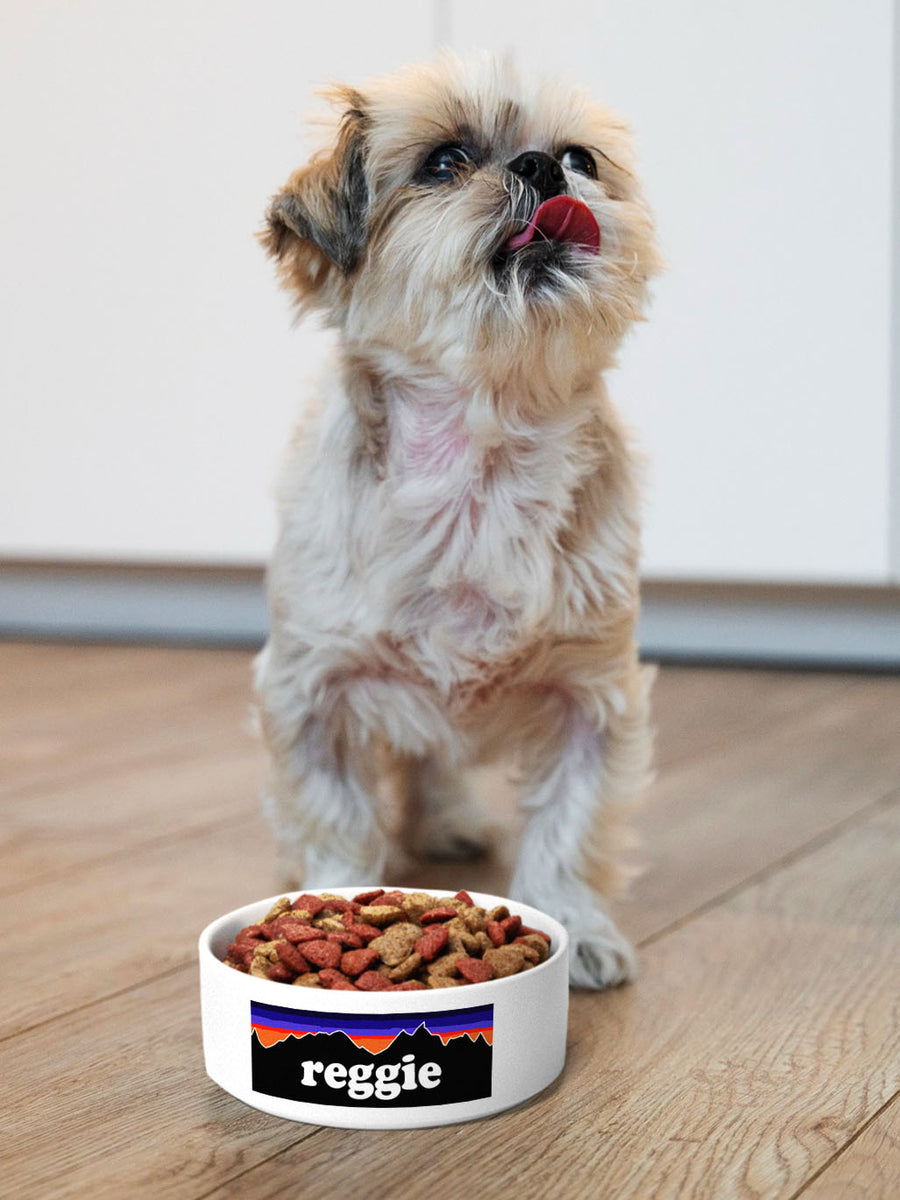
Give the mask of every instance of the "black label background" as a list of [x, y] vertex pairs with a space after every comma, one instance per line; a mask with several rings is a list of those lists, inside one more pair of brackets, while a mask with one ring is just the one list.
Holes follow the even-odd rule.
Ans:
[[[466, 1034], [452, 1038], [445, 1046], [439, 1035], [430, 1033], [422, 1024], [413, 1034], [401, 1032], [389, 1046], [377, 1054], [358, 1046], [343, 1032], [309, 1033], [299, 1038], [291, 1035], [269, 1047], [264, 1047], [255, 1032], [251, 1033], [253, 1090], [268, 1095], [301, 1102], [369, 1108], [405, 1107], [459, 1103], [491, 1096], [492, 1046], [479, 1034], [474, 1041]], [[316, 1073], [314, 1087], [301, 1084], [304, 1060], [345, 1064], [373, 1064], [373, 1071], [367, 1082], [375, 1085], [375, 1072], [379, 1066], [400, 1063], [405, 1054], [415, 1054], [417, 1088], [402, 1091], [394, 1099], [382, 1100], [373, 1095], [363, 1100], [350, 1098], [347, 1085], [334, 1089], [325, 1083], [320, 1072]], [[437, 1063], [441, 1069], [440, 1081], [437, 1087], [425, 1088], [418, 1084], [418, 1069], [427, 1062]], [[396, 1082], [403, 1083], [402, 1070]]]

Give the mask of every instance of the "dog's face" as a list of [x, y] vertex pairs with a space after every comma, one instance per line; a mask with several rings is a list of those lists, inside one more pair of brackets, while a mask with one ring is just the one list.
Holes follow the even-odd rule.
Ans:
[[331, 94], [343, 110], [334, 143], [293, 175], [271, 204], [264, 241], [301, 306], [322, 308], [354, 347], [395, 351], [419, 366], [484, 376], [487, 357], [495, 367], [526, 363], [540, 345], [545, 374], [554, 345], [561, 370], [567, 355], [607, 360], [629, 321], [640, 316], [646, 282], [657, 266], [651, 221], [632, 171], [627, 133], [620, 121], [576, 91], [542, 83], [530, 87], [507, 66], [485, 56], [465, 62], [445, 55], [434, 63], [379, 80], [361, 92], [340, 88]]

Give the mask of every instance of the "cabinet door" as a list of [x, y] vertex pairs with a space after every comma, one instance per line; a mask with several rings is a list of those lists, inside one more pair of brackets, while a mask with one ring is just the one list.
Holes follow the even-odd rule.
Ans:
[[288, 301], [276, 288], [274, 270], [253, 239], [270, 196], [309, 150], [303, 120], [315, 87], [336, 80], [356, 80], [428, 54], [433, 40], [432, 5], [405, 2], [316, 5], [274, 0], [256, 6], [232, 0], [123, 4], [116, 0], [2, 0], [3, 37], [0, 43], [0, 106], [5, 170], [0, 202], [3, 274], [0, 397], [5, 416], [0, 444], [0, 555], [260, 563], [267, 553], [274, 527], [273, 478], [302, 394], [319, 367], [326, 339], [306, 325], [293, 331]]
[[570, 77], [630, 119], [670, 271], [657, 285], [649, 323], [633, 332], [611, 385], [650, 455], [644, 572], [655, 577], [782, 581], [885, 582], [888, 575], [892, 190], [892, 5], [886, 0], [855, 4], [847, 0], [761, 0], [753, 4], [724, 4], [717, 0], [572, 0], [550, 12], [545, 5], [451, 0], [450, 29], [454, 45], [510, 49], [527, 73], [554, 72]]

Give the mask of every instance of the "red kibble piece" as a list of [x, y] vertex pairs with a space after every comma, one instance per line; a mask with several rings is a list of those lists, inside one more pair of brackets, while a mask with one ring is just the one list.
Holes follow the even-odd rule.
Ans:
[[385, 976], [376, 971], [368, 970], [360, 975], [356, 980], [356, 986], [358, 990], [369, 991], [382, 991], [393, 990], [394, 986]]
[[344, 953], [341, 958], [340, 969], [347, 975], [353, 977], [360, 975], [364, 972], [369, 970], [380, 957], [377, 951], [365, 948], [350, 950]]
[[391, 990], [425, 990], [425, 984], [417, 980], [410, 980], [402, 983], [393, 985]]
[[486, 931], [495, 947], [503, 946], [506, 940], [506, 933], [500, 922], [492, 920], [486, 922]]
[[546, 940], [549, 946], [552, 940], [549, 934], [539, 929], [528, 927], [523, 924], [520, 927], [520, 933], [524, 935], [533, 934], [537, 934]]
[[318, 915], [326, 906], [326, 902], [322, 900], [317, 896], [305, 893], [292, 902], [291, 909], [298, 909], [308, 911], [313, 918]]
[[349, 949], [361, 948], [364, 944], [361, 937], [348, 930], [343, 932], [328, 932], [325, 936], [325, 940], [337, 943], [343, 947]]
[[493, 977], [493, 970], [491, 964], [483, 960], [469, 957], [461, 957], [455, 961], [455, 965], [460, 975], [470, 983], [486, 982]]
[[451, 919], [457, 916], [456, 910], [448, 906], [444, 906], [428, 910], [421, 915], [420, 920], [420, 924], [427, 924]]
[[309, 941], [322, 940], [322, 931], [302, 922], [287, 918], [283, 918], [273, 924], [278, 938], [283, 938], [295, 944], [299, 944]]
[[361, 893], [353, 897], [354, 902], [363, 905], [371, 904], [376, 899], [386, 894], [383, 888], [379, 888], [371, 891]]
[[324, 902], [322, 907], [336, 913], [358, 913], [362, 906], [354, 901], [335, 897]]
[[372, 925], [361, 923], [358, 924], [354, 923], [348, 926], [348, 932], [358, 936], [362, 939], [363, 943], [367, 944], [384, 933], [384, 930]]
[[267, 940], [263, 931], [263, 927], [259, 924], [251, 924], [240, 930], [236, 936], [236, 941], [253, 940]]
[[292, 971], [287, 965], [279, 961], [272, 964], [269, 970], [269, 979], [280, 982], [292, 982], [297, 972]]
[[278, 954], [279, 960], [290, 968], [296, 974], [304, 974], [309, 972], [310, 968], [307, 959], [290, 942], [282, 941], [278, 946]]
[[307, 942], [303, 944], [303, 953], [307, 960], [317, 968], [337, 968], [341, 958], [341, 948], [337, 943], [321, 940]]
[[510, 941], [519, 934], [522, 922], [520, 915], [512, 915], [498, 922], [504, 931], [506, 940]]
[[431, 962], [442, 950], [449, 940], [449, 934], [447, 928], [443, 925], [438, 924], [432, 926], [415, 944], [414, 948], [421, 956], [425, 962]]
[[383, 893], [378, 899], [377, 904], [384, 906], [389, 906], [402, 907], [406, 897], [405, 893], [398, 890]]
[[278, 935], [275, 921], [270, 923], [264, 923], [259, 926], [263, 940], [269, 941], [276, 940]]
[[454, 898], [462, 902], [470, 907], [475, 907], [474, 902], [470, 894], [466, 890], [461, 890], [456, 893]]
[[318, 973], [319, 980], [323, 987], [332, 990], [357, 990], [353, 983], [342, 974], [339, 970], [327, 968]]
[[227, 957], [242, 964], [245, 970], [249, 969], [249, 966], [253, 956], [255, 948], [259, 943], [255, 941], [247, 941], [245, 942], [235, 942], [228, 945], [227, 952]]

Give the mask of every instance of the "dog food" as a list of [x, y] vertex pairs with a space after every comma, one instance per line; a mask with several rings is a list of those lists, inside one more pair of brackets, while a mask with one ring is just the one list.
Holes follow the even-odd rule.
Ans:
[[463, 986], [512, 975], [545, 961], [550, 953], [550, 936], [527, 926], [503, 904], [488, 911], [476, 904], [464, 889], [449, 897], [377, 889], [346, 899], [326, 893], [279, 899], [261, 922], [244, 927], [228, 947], [225, 964], [244, 973], [302, 987], [367, 991], [388, 991]]

